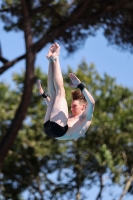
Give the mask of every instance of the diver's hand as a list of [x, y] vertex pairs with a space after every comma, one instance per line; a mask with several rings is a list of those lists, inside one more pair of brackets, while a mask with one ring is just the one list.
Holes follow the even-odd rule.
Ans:
[[69, 75], [70, 80], [71, 78], [72, 83], [71, 87], [76, 88], [77, 88], [77, 86], [82, 82], [76, 77], [77, 76], [71, 73]]

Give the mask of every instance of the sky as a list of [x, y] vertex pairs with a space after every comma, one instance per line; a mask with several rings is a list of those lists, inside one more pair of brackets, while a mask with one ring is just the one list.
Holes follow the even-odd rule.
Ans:
[[[133, 71], [133, 56], [127, 51], [123, 51], [117, 50], [117, 47], [115, 46], [108, 45], [108, 41], [103, 37], [102, 31], [99, 31], [95, 37], [91, 37], [86, 40], [85, 44], [82, 45], [81, 48], [74, 53], [68, 56], [65, 50], [62, 45], [61, 48], [60, 59], [61, 67], [63, 71], [69, 66], [73, 67], [73, 69], [77, 70], [77, 65], [80, 64], [83, 59], [89, 64], [94, 63], [97, 70], [102, 77], [105, 72], [111, 77], [115, 77], [117, 84], [131, 88], [133, 88], [133, 77], [132, 79]], [[8, 32], [4, 32], [2, 28], [2, 24], [0, 24], [0, 38], [2, 50], [2, 56], [11, 61], [15, 58], [25, 53], [24, 38], [23, 33]], [[6, 83], [12, 84], [11, 75], [16, 72], [20, 73], [21, 71], [25, 69], [25, 65], [24, 61], [20, 61], [10, 69], [1, 75], [0, 80]], [[36, 60], [35, 66], [41, 66], [43, 71], [47, 73], [48, 67], [48, 62], [46, 58], [46, 55], [50, 45], [49, 43], [43, 50], [38, 53]], [[2, 63], [0, 63], [0, 66], [2, 66]]]
[[[96, 36], [97, 37], [92, 37], [88, 38], [81, 48], [74, 53], [67, 57], [67, 53], [61, 45], [60, 59], [61, 67], [63, 71], [69, 66], [73, 67], [76, 71], [77, 65], [81, 63], [82, 59], [85, 59], [88, 64], [94, 63], [97, 70], [102, 77], [105, 72], [112, 77], [116, 77], [116, 83], [126, 87], [133, 88], [133, 56], [127, 51], [123, 52], [119, 50], [114, 46], [109, 46], [107, 41], [102, 34], [102, 31], [99, 31]], [[2, 22], [0, 25], [0, 38], [2, 50], [2, 56], [11, 61], [15, 58], [25, 53], [24, 38], [23, 33], [8, 32], [4, 32], [2, 28]], [[24, 68], [25, 64], [24, 61], [19, 62], [0, 76], [0, 82], [2, 81], [7, 84], [11, 85], [13, 88], [12, 75], [14, 73], [22, 73], [20, 72], [26, 68]], [[35, 66], [39, 66], [42, 67], [42, 70], [47, 73], [48, 67], [48, 62], [46, 58], [46, 55], [50, 45], [47, 45], [42, 51], [38, 53], [36, 60]], [[110, 192], [115, 193], [119, 196], [123, 189], [116, 186], [110, 189]], [[111, 199], [108, 195], [108, 189], [105, 189], [103, 195], [104, 199], [110, 200]], [[92, 200], [94, 199], [94, 193], [98, 193], [98, 188], [94, 188], [90, 194]], [[133, 198], [126, 195], [122, 200], [130, 200]], [[0, 66], [2, 66], [1, 62]]]

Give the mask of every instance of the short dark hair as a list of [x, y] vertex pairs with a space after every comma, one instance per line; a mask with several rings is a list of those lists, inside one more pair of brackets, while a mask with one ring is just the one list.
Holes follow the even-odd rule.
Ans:
[[81, 102], [82, 103], [88, 104], [87, 103], [87, 102], [82, 92], [80, 91], [82, 90], [76, 89], [78, 90], [73, 90], [72, 93], [72, 100], [77, 100]]

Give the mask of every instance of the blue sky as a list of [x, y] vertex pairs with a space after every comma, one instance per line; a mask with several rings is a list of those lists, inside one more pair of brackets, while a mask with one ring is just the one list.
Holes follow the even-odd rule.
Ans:
[[[94, 63], [98, 72], [102, 75], [106, 73], [112, 77], [115, 77], [118, 84], [132, 88], [133, 88], [133, 77], [132, 79], [133, 71], [133, 56], [129, 53], [131, 52], [126, 51], [124, 52], [119, 50], [118, 51], [116, 46], [109, 46], [107, 41], [102, 34], [102, 31], [99, 31], [96, 36], [97, 37], [91, 37], [86, 40], [85, 44], [83, 44], [81, 48], [74, 53], [67, 57], [67, 53], [63, 47], [64, 46], [61, 46], [61, 50], [60, 57], [61, 67], [63, 71], [69, 66], [74, 67], [72, 68], [76, 70], [77, 66], [83, 60], [81, 59], [85, 59], [88, 64], [93, 63]], [[2, 24], [0, 24], [0, 38], [2, 49], [2, 53], [4, 57], [10, 60], [12, 60], [18, 56], [23, 54], [25, 51], [24, 40], [23, 33], [8, 32], [4, 32], [2, 28]], [[6, 72], [2, 74], [0, 80], [10, 84], [12, 83], [11, 78], [12, 73], [19, 72], [23, 69], [25, 65], [24, 61], [20, 61], [22, 62], [19, 62], [10, 69], [6, 71]], [[41, 66], [43, 70], [43, 71], [47, 73], [47, 70], [48, 62], [46, 58], [46, 54], [50, 45], [47, 45], [42, 51], [38, 53], [35, 66]]]
[[[96, 37], [92, 37], [88, 38], [83, 46], [76, 52], [68, 57], [66, 52], [61, 45], [61, 52], [60, 57], [61, 67], [63, 71], [69, 66], [76, 70], [78, 63], [79, 65], [83, 58], [89, 64], [94, 63], [98, 72], [102, 75], [106, 73], [112, 77], [115, 77], [117, 83], [130, 88], [133, 88], [133, 57], [128, 51], [126, 52], [118, 51], [114, 46], [109, 46], [107, 41], [102, 35], [102, 31], [99, 31]], [[4, 32], [2, 28], [2, 22], [0, 25], [0, 39], [2, 47], [2, 51], [3, 57], [7, 58], [8, 60], [12, 60], [18, 56], [22, 55], [25, 51], [24, 42], [24, 38], [23, 33], [8, 32]], [[20, 61], [10, 69], [3, 73], [0, 78], [0, 82], [2, 81], [13, 86], [13, 83], [11, 77], [12, 74], [17, 72], [19, 73], [23, 70], [25, 65], [24, 61]], [[47, 61], [46, 56], [49, 46], [48, 44], [37, 56], [36, 62], [35, 66], [41, 66], [44, 72], [47, 72], [48, 61]], [[111, 199], [108, 195], [109, 190], [113, 193], [115, 192], [118, 196], [122, 193], [122, 188], [115, 186], [109, 189], [105, 189], [103, 195], [106, 199], [110, 200]], [[99, 188], [93, 188], [92, 194], [90, 193], [92, 200], [95, 199], [93, 195], [98, 193]], [[131, 200], [131, 197], [125, 196], [123, 200]]]

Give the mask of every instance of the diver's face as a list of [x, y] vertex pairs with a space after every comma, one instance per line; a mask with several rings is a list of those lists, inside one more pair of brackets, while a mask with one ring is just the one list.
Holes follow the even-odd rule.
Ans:
[[73, 100], [71, 104], [71, 111], [73, 116], [76, 116], [82, 113], [85, 109], [85, 105], [81, 103], [77, 100]]

